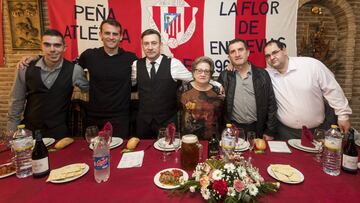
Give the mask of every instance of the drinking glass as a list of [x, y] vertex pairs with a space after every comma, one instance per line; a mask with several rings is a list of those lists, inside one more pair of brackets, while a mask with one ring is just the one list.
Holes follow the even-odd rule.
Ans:
[[315, 139], [314, 145], [315, 143], [317, 150], [318, 148], [318, 153], [316, 153], [314, 159], [315, 161], [320, 163], [322, 159], [322, 154], [326, 131], [323, 129], [316, 128], [314, 132], [314, 141]]
[[175, 150], [175, 163], [178, 163], [179, 162], [178, 153], [179, 150], [181, 145], [181, 136], [179, 132], [176, 132], [174, 137], [173, 146]]
[[158, 133], [157, 142], [158, 146], [162, 149], [163, 153], [162, 154], [161, 160], [165, 162], [167, 159], [168, 154], [167, 149], [169, 149], [170, 145], [170, 139], [168, 139], [167, 129], [165, 128], [160, 128]]
[[252, 131], [248, 131], [250, 132], [247, 132], [247, 140], [249, 143], [249, 155], [248, 162], [251, 163], [252, 157], [252, 151], [255, 145], [256, 133]]
[[97, 135], [98, 136], [99, 131], [97, 126], [90, 126], [86, 128], [85, 134], [85, 138], [87, 142], [93, 146], [94, 139]]
[[240, 128], [238, 128], [235, 132], [235, 136], [237, 133], [237, 138], [238, 138], [236, 142], [235, 149], [239, 149], [242, 148], [242, 147], [246, 140], [245, 136], [245, 132], [244, 129]]

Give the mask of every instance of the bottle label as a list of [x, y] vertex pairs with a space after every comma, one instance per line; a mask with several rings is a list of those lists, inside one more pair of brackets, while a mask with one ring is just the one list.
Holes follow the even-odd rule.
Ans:
[[108, 168], [110, 163], [110, 156], [108, 155], [100, 157], [94, 157], [94, 167], [96, 170], [100, 170]]
[[45, 171], [49, 170], [49, 166], [48, 157], [43, 158], [38, 160], [32, 160], [32, 170], [34, 174], [39, 173], [45, 172]]
[[358, 157], [357, 156], [355, 157], [344, 154], [343, 155], [342, 166], [345, 168], [352, 170], [357, 170]]
[[331, 137], [327, 137], [326, 136], [324, 145], [328, 150], [332, 151], [337, 152], [341, 151], [342, 141], [341, 139]]

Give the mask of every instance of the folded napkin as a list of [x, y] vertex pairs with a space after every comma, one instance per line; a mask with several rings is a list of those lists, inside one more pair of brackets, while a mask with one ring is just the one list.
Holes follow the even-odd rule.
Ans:
[[143, 151], [139, 151], [133, 152], [123, 153], [123, 155], [117, 167], [118, 168], [125, 168], [140, 167], [142, 166], [144, 155], [144, 151], [142, 150]]
[[310, 147], [312, 148], [316, 146], [312, 143], [313, 141], [313, 137], [314, 137], [310, 130], [305, 126], [302, 127], [301, 141], [301, 145], [306, 147]]
[[107, 122], [106, 123], [100, 132], [110, 132], [110, 136], [112, 136], [113, 132], [113, 128], [111, 123], [109, 121]]
[[170, 146], [173, 142], [175, 137], [176, 127], [176, 125], [174, 123], [170, 123], [169, 125], [168, 123], [167, 130], [166, 142], [170, 143], [169, 144]]

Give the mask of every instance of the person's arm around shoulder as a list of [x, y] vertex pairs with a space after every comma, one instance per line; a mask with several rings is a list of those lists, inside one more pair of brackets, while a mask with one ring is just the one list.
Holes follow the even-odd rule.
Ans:
[[171, 58], [171, 65], [170, 69], [171, 75], [174, 80], [175, 81], [180, 80], [186, 82], [188, 82], [192, 80], [193, 78], [192, 74], [181, 62], [181, 61], [175, 58]]
[[14, 83], [10, 99], [10, 106], [8, 112], [8, 116], [7, 129], [13, 131], [17, 129], [17, 125], [19, 124], [21, 120], [21, 116], [24, 110], [26, 99], [26, 90], [25, 75], [26, 69], [18, 69], [16, 74]]
[[73, 84], [73, 86], [75, 86], [79, 87], [82, 92], [88, 92], [89, 90], [89, 81], [87, 79], [83, 68], [77, 64], [75, 64], [74, 67], [72, 80]]
[[19, 69], [24, 69], [28, 67], [32, 61], [38, 60], [41, 57], [37, 55], [35, 56], [26, 56], [22, 57], [18, 63], [16, 64], [16, 68]]

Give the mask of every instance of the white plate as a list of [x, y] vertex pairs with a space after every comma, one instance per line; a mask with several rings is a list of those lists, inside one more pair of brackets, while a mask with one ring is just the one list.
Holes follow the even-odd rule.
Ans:
[[358, 146], [360, 146], [360, 139], [356, 140], [355, 139], [355, 144]]
[[168, 171], [175, 169], [179, 170], [183, 172], [183, 175], [184, 181], [187, 181], [189, 177], [186, 171], [183, 170], [178, 168], [169, 168], [158, 172], [154, 177], [154, 181], [155, 185], [156, 185], [161, 188], [164, 189], [174, 189], [179, 187], [180, 185], [171, 186], [169, 185], [162, 184], [159, 179], [160, 178], [160, 174], [163, 172]]
[[[43, 141], [46, 147], [50, 146], [51, 145], [55, 142], [55, 139], [53, 138], [42, 138]], [[34, 146], [36, 141], [36, 140], [34, 138], [33, 143]]]
[[[164, 148], [159, 145], [159, 141], [162, 141], [160, 140], [162, 139], [158, 140], [154, 143], [154, 148], [161, 151], [173, 151], [175, 150], [173, 146], [174, 145], [168, 145]], [[175, 142], [180, 142], [180, 139], [175, 139], [174, 143]]]
[[299, 181], [282, 181], [276, 177], [276, 176], [273, 172], [270, 165], [269, 167], [268, 165], [267, 171], [269, 175], [275, 179], [285, 183], [292, 184], [296, 184], [300, 183], [304, 181], [304, 176], [300, 171], [293, 167], [292, 167], [296, 173], [298, 173], [299, 176], [300, 174], [301, 180]]
[[[112, 137], [112, 139], [110, 145], [110, 149], [111, 149], [115, 148], [119, 146], [123, 143], [123, 139], [118, 137]], [[93, 145], [91, 143], [89, 146], [90, 149], [93, 149]]]
[[[3, 178], [13, 175], [17, 172], [14, 170], [14, 171], [0, 176], [0, 179]], [[12, 163], [8, 163], [0, 165], [0, 167], [5, 165], [9, 165]]]
[[288, 144], [293, 147], [302, 151], [308, 152], [311, 153], [318, 153], [318, 149], [314, 148], [312, 148], [306, 147], [301, 145], [301, 140], [299, 139], [290, 139], [289, 141], [288, 139]]
[[[48, 182], [57, 183], [64, 183], [72, 181], [81, 177], [86, 174], [89, 170], [89, 166], [86, 164], [85, 163], [85, 167], [80, 175], [65, 179], [57, 180], [53, 180]], [[68, 165], [66, 167], [78, 164], [78, 163], [74, 164]]]
[[[236, 152], [240, 152], [245, 151], [249, 149], [250, 143], [240, 138], [239, 139], [237, 143], [236, 142], [235, 150]], [[220, 145], [221, 148], [221, 139], [219, 143]]]

